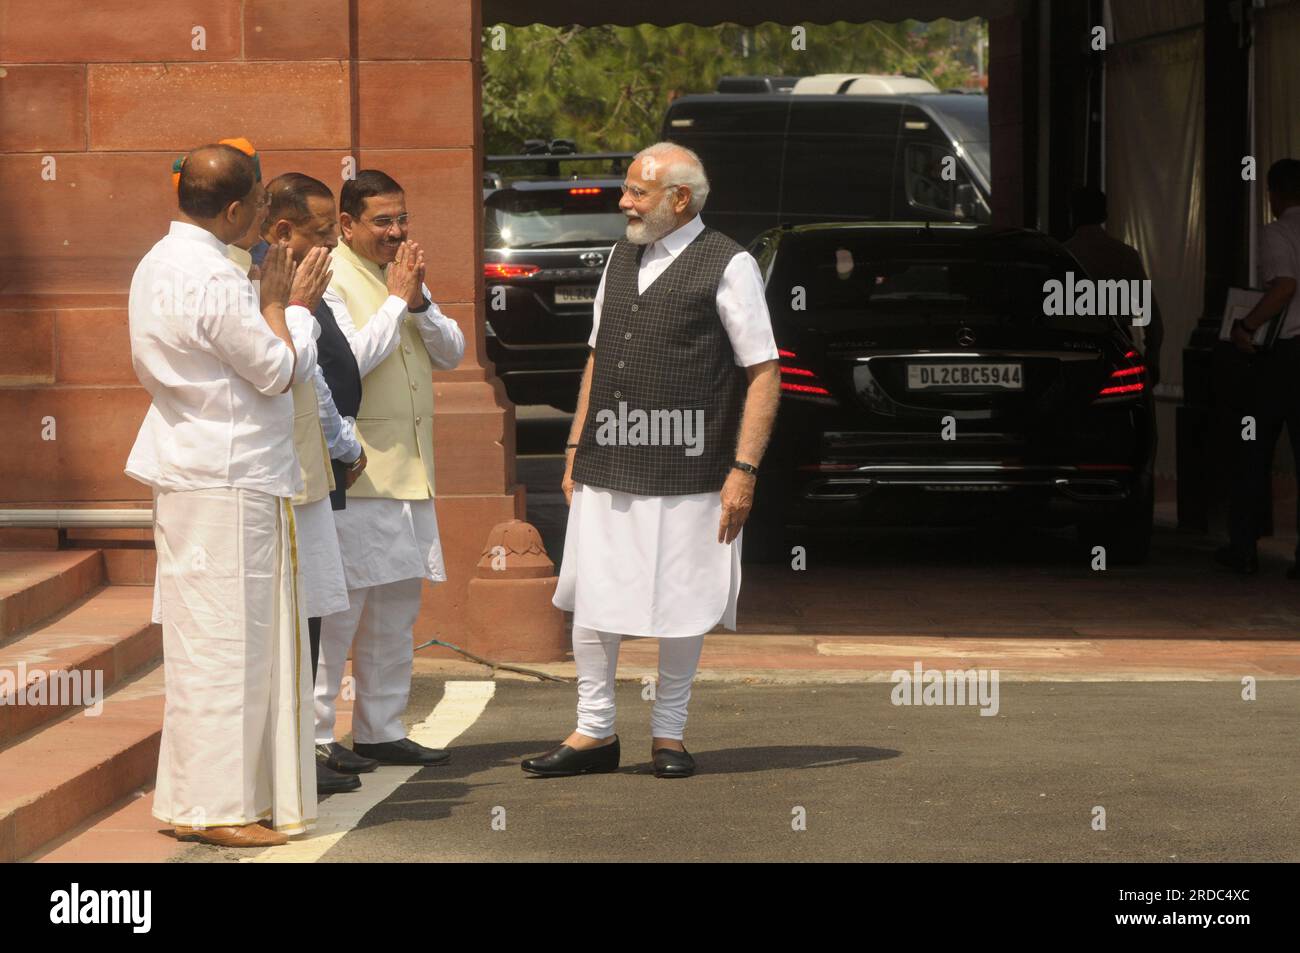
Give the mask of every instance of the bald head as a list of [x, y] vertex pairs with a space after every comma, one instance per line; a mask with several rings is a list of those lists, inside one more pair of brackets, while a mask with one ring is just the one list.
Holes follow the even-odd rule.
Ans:
[[232, 203], [247, 199], [257, 180], [255, 165], [251, 158], [240, 150], [227, 145], [213, 144], [197, 148], [186, 156], [180, 172], [178, 191], [180, 209], [190, 218], [201, 221], [214, 219], [222, 215]]

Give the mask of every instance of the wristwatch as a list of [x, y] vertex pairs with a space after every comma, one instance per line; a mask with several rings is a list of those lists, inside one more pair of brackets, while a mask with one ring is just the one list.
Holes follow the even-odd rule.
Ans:
[[756, 476], [758, 472], [758, 468], [748, 463], [738, 460], [734, 460], [731, 467]]
[[358, 455], [357, 459], [347, 466], [348, 472], [356, 471], [361, 464], [364, 457], [364, 451]]

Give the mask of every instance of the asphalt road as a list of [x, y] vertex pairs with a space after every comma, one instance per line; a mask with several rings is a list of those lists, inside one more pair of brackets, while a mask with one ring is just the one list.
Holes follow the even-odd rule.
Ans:
[[[982, 717], [974, 707], [894, 707], [888, 685], [798, 685], [696, 684], [686, 742], [700, 764], [696, 777], [679, 780], [654, 779], [648, 764], [649, 705], [634, 682], [618, 688], [623, 765], [615, 774], [557, 779], [531, 779], [518, 768], [521, 758], [550, 748], [572, 728], [574, 689], [569, 685], [502, 682], [479, 719], [454, 742], [452, 765], [421, 770], [324, 855], [323, 861], [822, 861], [1174, 861], [1300, 861], [1300, 765], [1294, 749], [1300, 682], [1260, 682], [1258, 701], [1243, 702], [1237, 682], [1002, 683], [998, 715]], [[443, 693], [440, 679], [418, 678], [411, 711], [422, 718]], [[1096, 806], [1106, 810], [1106, 830], [1092, 829]], [[216, 859], [211, 848], [196, 848], [189, 860]], [[799, 808], [806, 815], [806, 830], [791, 829]]]

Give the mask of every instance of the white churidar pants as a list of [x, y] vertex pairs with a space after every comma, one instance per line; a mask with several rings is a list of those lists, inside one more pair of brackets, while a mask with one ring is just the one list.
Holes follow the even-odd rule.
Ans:
[[295, 525], [290, 501], [253, 490], [226, 487], [186, 491], [158, 491], [153, 502], [158, 569], [155, 604], [164, 632], [165, 705], [153, 815], [168, 824], [190, 827], [240, 826], [268, 818], [275, 830], [293, 834], [312, 829], [316, 818], [315, 768], [312, 748], [309, 644], [304, 610], [297, 588]]
[[415, 578], [349, 591], [349, 609], [323, 618], [315, 697], [316, 743], [327, 744], [335, 740], [336, 700], [339, 694], [349, 647], [352, 652], [355, 683], [353, 733], [355, 742], [373, 744], [400, 740], [407, 736], [402, 716], [407, 706], [413, 665], [412, 629], [420, 608], [423, 579]]
[[348, 498], [345, 509], [333, 512], [350, 603], [346, 611], [323, 617], [315, 697], [316, 742], [325, 744], [335, 740], [336, 705], [348, 656], [352, 652], [354, 682], [353, 741], [367, 745], [400, 740], [407, 736], [402, 717], [408, 703], [413, 662], [413, 627], [420, 610], [423, 581], [439, 582], [446, 580], [433, 499], [397, 500], [382, 498]]
[[[573, 650], [578, 680], [577, 732], [595, 738], [606, 738], [614, 733], [615, 713], [615, 675], [622, 635], [600, 631], [574, 624], [573, 629]], [[658, 676], [651, 719], [651, 737], [682, 740], [685, 729], [692, 682], [696, 673], [704, 638], [700, 636], [660, 639]]]

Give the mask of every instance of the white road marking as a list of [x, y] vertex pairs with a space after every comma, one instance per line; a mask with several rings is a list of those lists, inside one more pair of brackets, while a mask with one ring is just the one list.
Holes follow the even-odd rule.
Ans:
[[[357, 792], [335, 795], [321, 803], [317, 823], [311, 834], [282, 846], [268, 848], [251, 857], [241, 858], [244, 863], [314, 863], [358, 825], [368, 812], [387, 798], [421, 769], [417, 766], [382, 766], [373, 772], [362, 776], [362, 788]], [[446, 681], [443, 698], [425, 720], [411, 729], [409, 737], [427, 747], [444, 748], [475, 723], [495, 693], [495, 681]]]

